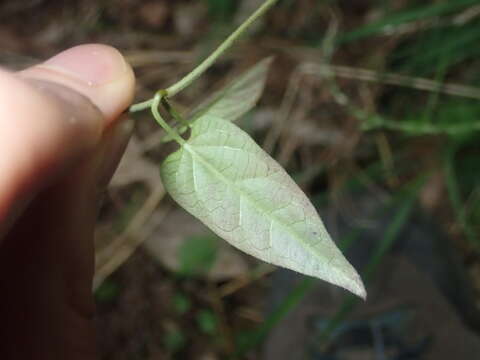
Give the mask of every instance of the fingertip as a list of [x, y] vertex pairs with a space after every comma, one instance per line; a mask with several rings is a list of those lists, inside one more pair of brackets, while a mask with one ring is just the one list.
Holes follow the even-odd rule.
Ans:
[[135, 80], [133, 70], [119, 51], [110, 46], [98, 44], [87, 44], [77, 46], [60, 53], [43, 63], [21, 72], [21, 76], [56, 82], [72, 89], [85, 96], [100, 109], [106, 120], [107, 124], [118, 117], [130, 104], [134, 98]]
[[59, 54], [44, 63], [15, 74], [0, 69], [0, 154], [0, 221], [5, 223], [5, 219], [12, 216], [14, 205], [26, 202], [42, 187], [96, 147], [102, 135], [131, 103], [134, 95], [135, 80], [131, 67], [117, 50], [106, 45], [90, 44], [74, 47]]

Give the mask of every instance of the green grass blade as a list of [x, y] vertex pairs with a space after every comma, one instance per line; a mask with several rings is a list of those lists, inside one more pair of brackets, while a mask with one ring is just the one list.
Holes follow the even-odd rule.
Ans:
[[343, 43], [367, 37], [378, 33], [384, 30], [388, 26], [395, 26], [428, 18], [443, 15], [460, 10], [471, 5], [478, 4], [478, 0], [456, 0], [447, 2], [405, 10], [384, 18], [378, 21], [368, 24], [348, 33], [344, 34], [338, 38], [338, 42]]

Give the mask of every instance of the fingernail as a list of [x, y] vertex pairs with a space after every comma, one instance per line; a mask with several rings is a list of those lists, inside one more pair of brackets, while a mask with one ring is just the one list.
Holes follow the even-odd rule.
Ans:
[[133, 100], [135, 87], [135, 79], [133, 71], [122, 55], [115, 49], [109, 46], [98, 44], [88, 44], [74, 47], [59, 54], [41, 64], [22, 71], [20, 75], [26, 78], [35, 78], [61, 84], [70, 88], [85, 96], [100, 109], [105, 118], [105, 124], [107, 125], [117, 118], [121, 112], [127, 108]]
[[124, 74], [129, 69], [122, 55], [114, 48], [107, 46], [95, 44], [78, 46], [63, 52], [55, 56], [39, 66], [63, 73], [90, 86], [100, 86], [116, 80]]

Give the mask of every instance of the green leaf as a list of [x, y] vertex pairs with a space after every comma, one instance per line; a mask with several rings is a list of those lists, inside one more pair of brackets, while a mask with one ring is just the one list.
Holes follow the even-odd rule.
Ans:
[[228, 121], [235, 121], [254, 107], [262, 94], [264, 89], [269, 69], [273, 59], [272, 56], [264, 59], [238, 77], [222, 89], [215, 93], [208, 99], [194, 110], [191, 117], [193, 121], [204, 115], [209, 115], [218, 117]]
[[167, 157], [161, 168], [161, 173], [166, 189], [179, 204], [194, 216], [199, 219], [218, 235], [239, 249], [262, 260], [297, 271], [304, 274], [317, 277], [342, 287], [362, 297], [366, 296], [365, 290], [359, 275], [343, 256], [327, 233], [315, 209], [306, 196], [280, 165], [258, 146], [249, 135], [232, 123], [217, 117], [206, 115], [198, 119], [193, 125], [190, 139], [183, 144], [179, 150]]
[[[206, 115], [216, 116], [229, 121], [235, 121], [249, 111], [255, 106], [262, 94], [264, 89], [269, 69], [273, 59], [272, 56], [264, 59], [248, 70], [236, 78], [222, 89], [216, 92], [192, 111], [187, 123], [192, 124], [200, 117]], [[188, 127], [182, 124], [177, 130], [179, 134], [185, 133]], [[171, 136], [165, 135], [161, 142], [167, 142], [172, 140]]]

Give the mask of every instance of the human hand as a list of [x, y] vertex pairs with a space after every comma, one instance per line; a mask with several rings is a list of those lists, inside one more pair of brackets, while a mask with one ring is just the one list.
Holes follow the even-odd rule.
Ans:
[[132, 101], [134, 89], [134, 76], [130, 67], [116, 50], [102, 45], [84, 45], [69, 49], [44, 63], [17, 73], [0, 70], [0, 360], [56, 360], [95, 359], [93, 316], [92, 281], [94, 264], [93, 245], [93, 232], [99, 194], [106, 185], [124, 150], [132, 125], [120, 115]]

